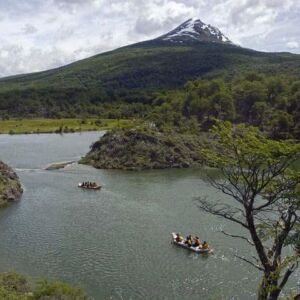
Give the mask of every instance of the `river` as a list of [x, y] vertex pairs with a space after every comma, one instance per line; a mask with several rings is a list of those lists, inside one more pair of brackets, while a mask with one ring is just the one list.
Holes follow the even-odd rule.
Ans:
[[[259, 276], [257, 271], [234, 256], [250, 256], [251, 250], [246, 242], [226, 237], [219, 230], [235, 233], [241, 231], [239, 227], [224, 220], [201, 212], [198, 208], [195, 198], [208, 196], [211, 201], [221, 200], [231, 201], [208, 186], [202, 179], [202, 170], [173, 170], [134, 172], [98, 170], [85, 166], [74, 164], [62, 170], [48, 171], [43, 170], [50, 163], [77, 160], [88, 151], [90, 144], [98, 139], [101, 133], [91, 132], [79, 134], [52, 135], [48, 134], [32, 135], [0, 136], [0, 159], [15, 167], [24, 187], [24, 194], [21, 201], [0, 211], [0, 271], [17, 271], [35, 278], [45, 278], [64, 281], [82, 288], [96, 299], [254, 299]], [[170, 244], [170, 235], [173, 231], [185, 234], [196, 233], [209, 242], [215, 250], [214, 255], [198, 255]], [[87, 191], [76, 188], [79, 181], [99, 181], [103, 186], [102, 191]], [[295, 288], [300, 287], [298, 271], [291, 280], [291, 285]]]

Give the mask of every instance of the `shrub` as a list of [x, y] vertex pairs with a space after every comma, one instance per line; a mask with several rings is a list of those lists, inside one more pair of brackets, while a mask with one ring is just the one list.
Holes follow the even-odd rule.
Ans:
[[33, 299], [36, 300], [54, 300], [58, 299], [65, 300], [88, 300], [89, 298], [85, 295], [84, 294], [81, 289], [70, 287], [69, 285], [60, 282], [50, 283], [46, 281], [41, 281], [43, 282], [39, 282], [37, 287], [33, 294]]
[[0, 275], [0, 286], [10, 291], [23, 292], [28, 292], [29, 290], [29, 286], [27, 281], [25, 277], [22, 275], [15, 273], [7, 273]]

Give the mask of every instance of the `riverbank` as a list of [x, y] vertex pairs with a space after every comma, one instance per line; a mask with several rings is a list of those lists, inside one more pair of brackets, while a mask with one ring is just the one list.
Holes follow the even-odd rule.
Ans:
[[13, 202], [19, 200], [23, 192], [18, 176], [14, 171], [14, 170], [7, 165], [1, 161], [0, 162], [0, 207], [2, 207], [6, 206], [9, 202]]
[[154, 129], [137, 128], [133, 129], [118, 129], [108, 132], [98, 141], [93, 144], [90, 151], [79, 163], [90, 165], [96, 168], [103, 169], [138, 170], [153, 169], [180, 168], [196, 167], [201, 165], [202, 161], [202, 157], [200, 151], [203, 145], [203, 140], [199, 135], [183, 134], [172, 132], [164, 133]]
[[0, 120], [0, 134], [21, 134], [44, 133], [64, 133], [77, 132], [92, 131], [109, 130], [115, 128], [129, 128], [133, 127], [137, 124], [137, 120], [122, 119], [118, 120], [114, 119], [98, 119], [94, 118], [82, 119], [75, 118], [71, 119], [49, 119], [38, 118], [34, 119], [20, 119]]

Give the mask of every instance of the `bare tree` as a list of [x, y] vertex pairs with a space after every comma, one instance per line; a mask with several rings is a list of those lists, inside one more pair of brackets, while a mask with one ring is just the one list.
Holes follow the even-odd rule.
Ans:
[[[203, 152], [207, 164], [216, 168], [221, 172], [221, 178], [216, 178], [207, 174], [208, 181], [213, 187], [232, 198], [234, 202], [230, 205], [220, 202], [212, 203], [205, 199], [199, 199], [199, 207], [206, 212], [222, 217], [241, 226], [248, 232], [247, 236], [230, 234], [223, 231], [227, 236], [242, 239], [255, 249], [257, 257], [252, 258], [238, 257], [263, 273], [262, 279], [258, 292], [258, 300], [272, 300], [277, 299], [297, 266], [300, 258], [299, 235], [299, 227], [300, 221], [299, 214], [300, 204], [299, 199], [300, 191], [299, 187], [300, 179], [300, 173], [291, 169], [291, 164], [299, 158], [300, 146], [290, 141], [274, 141], [266, 138], [257, 129], [243, 125], [234, 127], [228, 122], [218, 122], [212, 131], [212, 137], [210, 145]], [[289, 255], [283, 255], [283, 247], [292, 247], [293, 253]]]

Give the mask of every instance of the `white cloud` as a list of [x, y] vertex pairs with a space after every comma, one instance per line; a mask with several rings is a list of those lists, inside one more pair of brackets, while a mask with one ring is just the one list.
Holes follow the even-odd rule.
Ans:
[[50, 0], [0, 1], [0, 76], [4, 76], [19, 73], [37, 71], [59, 66], [89, 56], [128, 44], [153, 38], [161, 35], [172, 29], [190, 17], [198, 17], [204, 21], [220, 28], [230, 39], [244, 47], [270, 51], [292, 51], [300, 54], [299, 42], [300, 30], [300, 0], [159, 0]]
[[25, 24], [25, 26], [23, 28], [23, 33], [26, 34], [33, 34], [37, 32], [38, 31], [36, 27], [31, 24]]
[[291, 41], [287, 43], [287, 47], [290, 49], [295, 49], [299, 48], [299, 43], [295, 41]]

